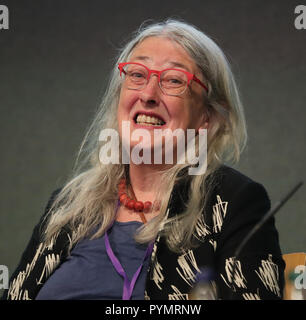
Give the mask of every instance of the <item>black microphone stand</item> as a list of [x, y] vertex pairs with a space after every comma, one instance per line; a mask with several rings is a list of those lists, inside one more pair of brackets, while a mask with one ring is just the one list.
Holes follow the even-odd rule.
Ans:
[[275, 204], [251, 230], [246, 236], [237, 248], [234, 253], [233, 262], [234, 265], [232, 275], [232, 290], [230, 298], [230, 300], [233, 300], [233, 295], [235, 291], [234, 283], [234, 279], [237, 268], [237, 264], [236, 261], [245, 246], [250, 239], [271, 217], [275, 215], [278, 211], [293, 195], [303, 184], [303, 181], [300, 181], [288, 194]]

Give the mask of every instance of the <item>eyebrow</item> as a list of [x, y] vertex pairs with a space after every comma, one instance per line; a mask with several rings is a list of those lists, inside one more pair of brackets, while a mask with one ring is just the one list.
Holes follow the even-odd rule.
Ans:
[[[189, 68], [185, 65], [182, 63], [174, 61], [171, 61], [167, 62], [167, 63], [174, 67], [176, 67], [180, 68], [185, 69], [190, 72], [191, 72]], [[133, 59], [135, 60], [139, 60], [144, 61], [152, 60], [147, 56], [137, 56]]]

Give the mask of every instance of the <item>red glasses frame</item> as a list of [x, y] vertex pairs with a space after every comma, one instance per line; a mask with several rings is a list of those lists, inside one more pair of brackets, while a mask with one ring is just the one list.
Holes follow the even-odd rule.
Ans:
[[176, 70], [182, 72], [186, 74], [188, 79], [187, 86], [189, 86], [191, 80], [193, 80], [203, 87], [208, 93], [208, 89], [206, 85], [193, 74], [192, 74], [187, 71], [181, 69], [173, 68], [169, 68], [161, 70], [162, 71], [154, 70], [150, 69], [144, 65], [140, 63], [134, 62], [124, 62], [118, 64], [118, 68], [120, 72], [120, 76], [122, 75], [122, 71], [125, 75], [126, 73], [124, 69], [123, 70], [124, 66], [125, 66], [129, 64], [134, 64], [139, 65], [145, 68], [148, 72], [148, 76], [147, 81], [149, 81], [151, 74], [157, 74], [159, 83], [160, 83], [160, 76], [162, 72], [170, 70]]

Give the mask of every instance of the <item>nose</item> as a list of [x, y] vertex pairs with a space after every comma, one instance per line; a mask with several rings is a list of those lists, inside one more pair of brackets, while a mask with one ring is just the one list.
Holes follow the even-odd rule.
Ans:
[[141, 90], [140, 97], [143, 102], [152, 106], [154, 105], [158, 105], [160, 101], [160, 97], [161, 91], [159, 84], [159, 79], [157, 74], [151, 74], [151, 75], [145, 87]]

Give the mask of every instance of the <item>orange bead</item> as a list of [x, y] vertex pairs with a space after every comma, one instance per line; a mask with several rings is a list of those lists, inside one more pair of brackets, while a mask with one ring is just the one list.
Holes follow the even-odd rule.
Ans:
[[122, 194], [119, 198], [120, 202], [123, 204], [125, 204], [126, 200], [127, 202], [128, 197], [126, 193]]
[[126, 205], [127, 208], [131, 210], [133, 210], [135, 205], [136, 201], [132, 200], [129, 200]]
[[148, 201], [147, 200], [144, 204], [144, 211], [146, 212], [150, 211], [152, 206], [152, 202]]
[[143, 202], [139, 201], [137, 201], [134, 206], [135, 210], [139, 212], [142, 211], [143, 211], [144, 207], [144, 206]]
[[127, 188], [119, 186], [118, 188], [118, 192], [125, 192], [125, 189]]

